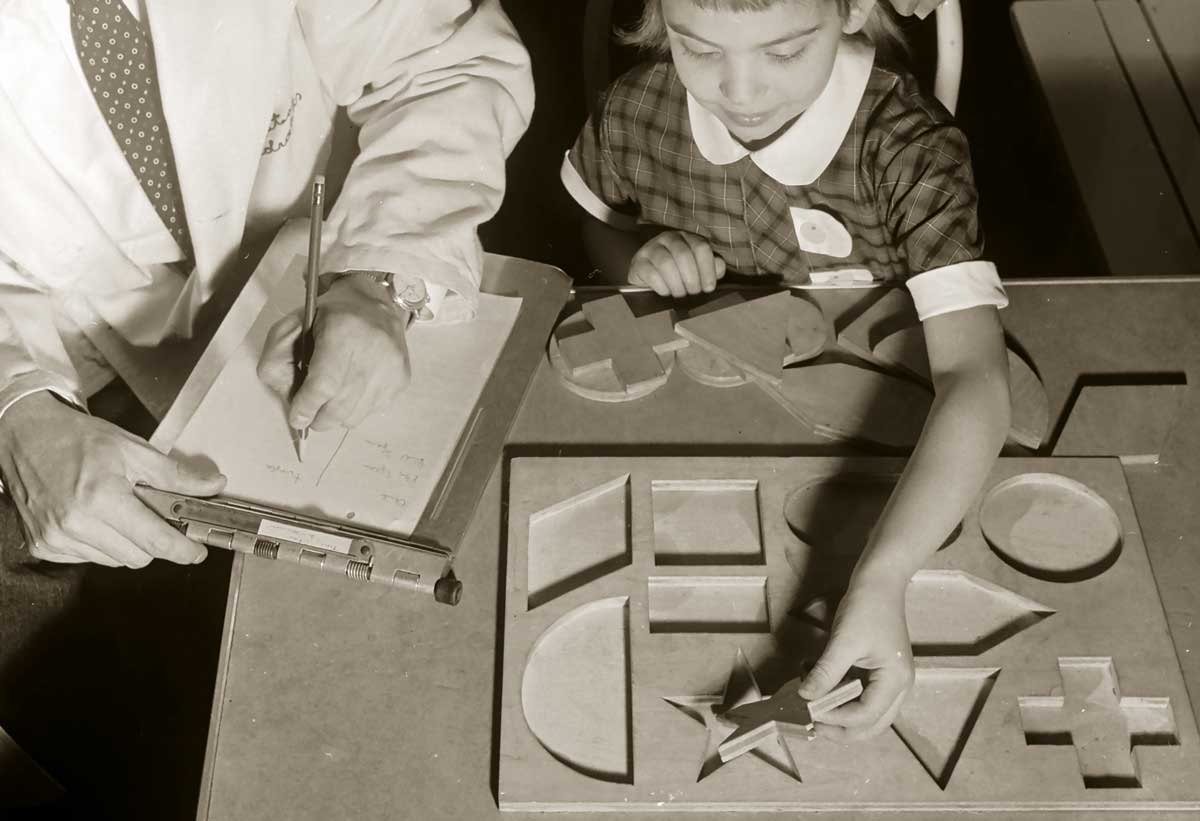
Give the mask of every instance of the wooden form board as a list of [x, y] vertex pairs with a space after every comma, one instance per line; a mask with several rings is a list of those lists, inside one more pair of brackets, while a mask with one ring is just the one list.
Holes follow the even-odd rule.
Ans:
[[1071, 456], [1115, 455], [1127, 462], [1158, 462], [1163, 446], [1171, 432], [1187, 391], [1187, 384], [1098, 384], [1081, 386], [1073, 404], [1068, 408], [1066, 422], [1053, 448], [1054, 455]]
[[[1195, 34], [1196, 8], [1192, 1], [1145, 0], [1140, 7], [1130, 0], [1020, 0], [1011, 7], [1019, 37], [1043, 91], [1077, 185], [1111, 273], [1121, 275], [1192, 274], [1200, 270], [1200, 214], [1186, 212], [1196, 195], [1196, 120], [1187, 118], [1186, 103], [1163, 63], [1166, 58], [1152, 50], [1171, 44], [1167, 54], [1184, 77], [1195, 70]], [[1147, 10], [1157, 33], [1149, 44], [1144, 23], [1138, 16]], [[1178, 55], [1191, 53], [1190, 63]]]
[[[910, 584], [907, 607], [918, 667], [916, 683], [891, 732], [858, 745], [779, 737], [724, 765], [712, 757], [729, 729], [713, 710], [756, 688], [769, 694], [817, 656], [825, 633], [801, 615], [806, 601], [843, 583], [852, 561], [830, 562], [820, 543], [806, 544], [784, 516], [792, 495], [832, 481], [824, 511], [844, 502], [845, 476], [894, 481], [904, 463], [890, 458], [516, 458], [510, 462], [498, 798], [501, 809], [530, 811], [839, 810], [1200, 810], [1200, 740], [1120, 465], [1111, 459], [1000, 459], [980, 497], [998, 487], [1004, 508], [968, 511], [958, 538], [940, 550]], [[1037, 568], [1020, 569], [988, 545], [980, 520], [997, 543], [1022, 544], [1051, 535], [1046, 550], [1059, 550], [1084, 529], [1037, 502], [1038, 488], [1048, 473], [1053, 496], [1080, 483], [1119, 524], [1120, 547], [1076, 582], [1049, 581]], [[553, 597], [529, 595], [529, 568], [538, 568], [540, 590], [557, 554], [590, 554], [592, 563], [574, 557]], [[1089, 506], [1066, 505], [1068, 518]], [[1111, 519], [1097, 533], [1112, 535]]]

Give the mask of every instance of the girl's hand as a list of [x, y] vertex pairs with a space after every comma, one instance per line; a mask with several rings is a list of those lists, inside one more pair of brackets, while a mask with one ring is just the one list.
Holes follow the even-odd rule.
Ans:
[[712, 291], [725, 272], [725, 262], [712, 249], [704, 239], [694, 234], [677, 230], [668, 230], [657, 234], [638, 249], [630, 263], [628, 280], [630, 284], [648, 286], [661, 296], [678, 297]]
[[853, 578], [835, 616], [829, 643], [800, 689], [800, 695], [810, 700], [824, 695], [840, 683], [852, 666], [867, 670], [868, 676], [863, 695], [857, 700], [824, 714], [816, 726], [818, 735], [838, 741], [852, 741], [872, 737], [886, 730], [894, 720], [914, 680], [914, 666], [905, 615], [905, 591], [907, 580], [878, 583], [856, 582]]

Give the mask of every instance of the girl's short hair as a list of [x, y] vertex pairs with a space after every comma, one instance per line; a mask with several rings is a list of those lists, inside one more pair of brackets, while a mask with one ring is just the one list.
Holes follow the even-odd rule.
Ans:
[[[887, 0], [879, 0], [860, 32], [875, 48], [881, 62], [905, 66], [912, 58], [911, 50], [899, 22]], [[620, 42], [664, 57], [670, 54], [668, 35], [661, 7], [662, 0], [645, 0], [641, 17], [632, 28], [616, 32]], [[795, 0], [690, 0], [699, 8], [737, 12], [764, 10], [780, 3]], [[818, 2], [836, 2], [840, 14], [844, 19], [849, 13], [851, 0], [814, 0]]]

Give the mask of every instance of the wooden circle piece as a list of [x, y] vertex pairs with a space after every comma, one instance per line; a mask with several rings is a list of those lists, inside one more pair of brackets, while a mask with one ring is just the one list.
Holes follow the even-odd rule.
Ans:
[[1048, 581], [1068, 582], [1079, 581], [1099, 575], [1116, 561], [1121, 548], [1122, 524], [1107, 501], [1083, 484], [1067, 477], [1050, 473], [1029, 473], [1013, 477], [994, 486], [982, 500], [979, 519], [984, 537], [993, 550], [1009, 564], [1030, 576]]
[[813, 359], [823, 352], [830, 335], [830, 330], [824, 316], [818, 307], [802, 298], [795, 297], [789, 303], [786, 328], [787, 338], [787, 349], [784, 359], [784, 365]]
[[699, 383], [717, 388], [736, 387], [746, 384], [749, 380], [745, 372], [730, 363], [726, 360], [701, 346], [692, 344], [676, 352], [676, 359], [684, 373]]
[[[610, 365], [590, 369], [579, 375], [574, 375], [561, 354], [556, 336], [551, 334], [547, 351], [549, 361], [567, 389], [579, 396], [596, 401], [614, 403], [634, 400], [646, 396], [665, 384], [672, 370], [675, 358], [675, 350], [655, 351], [664, 371], [662, 378], [628, 387], [622, 385]], [[560, 327], [570, 327], [576, 324], [588, 324], [581, 311], [576, 312], [560, 323]]]

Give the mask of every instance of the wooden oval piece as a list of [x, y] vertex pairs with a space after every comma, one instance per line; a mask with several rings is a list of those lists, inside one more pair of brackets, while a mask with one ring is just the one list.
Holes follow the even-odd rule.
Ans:
[[1077, 581], [1095, 576], [1111, 566], [1119, 554], [1122, 538], [1121, 522], [1110, 505], [1088, 487], [1070, 478], [1053, 473], [1031, 473], [1016, 476], [997, 484], [982, 500], [979, 519], [984, 537], [993, 550], [1012, 566], [1033, 577], [1051, 581]]

